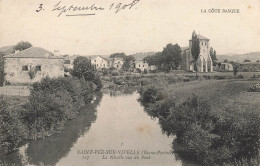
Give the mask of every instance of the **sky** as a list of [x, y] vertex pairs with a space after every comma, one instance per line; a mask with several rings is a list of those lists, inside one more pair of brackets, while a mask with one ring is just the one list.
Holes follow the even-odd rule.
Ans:
[[[121, 10], [116, 13], [116, 7], [119, 3], [126, 4], [132, 3], [134, 0], [28, 0], [0, 0], [0, 47], [4, 46], [13, 45], [22, 40], [31, 42], [33, 46], [45, 48], [50, 51], [59, 50], [61, 54], [100, 55], [108, 55], [118, 52], [123, 52], [128, 55], [140, 52], [154, 52], [161, 51], [168, 43], [177, 44], [183, 47], [187, 46], [193, 30], [202, 35], [210, 39], [211, 45], [217, 52], [217, 54], [236, 53], [245, 53], [249, 52], [260, 51], [260, 0], [139, 0], [129, 11], [129, 7]], [[52, 11], [57, 3], [61, 6], [89, 6], [93, 5], [104, 8], [104, 10], [90, 11], [67, 11], [58, 17], [59, 11]], [[223, 13], [222, 9], [239, 9], [239, 13]], [[76, 14], [94, 14], [96, 15], [82, 16], [65, 16]], [[209, 13], [214, 9], [220, 9], [221, 13]], [[206, 14], [200, 11], [206, 9]], [[114, 3], [110, 11], [108, 8]], [[42, 10], [38, 7], [42, 3]]]

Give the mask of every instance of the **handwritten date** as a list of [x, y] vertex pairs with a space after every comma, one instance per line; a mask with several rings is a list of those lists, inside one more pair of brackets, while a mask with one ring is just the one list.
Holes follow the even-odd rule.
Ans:
[[[52, 11], [58, 11], [58, 13], [57, 17], [59, 17], [63, 14], [67, 13], [66, 16], [86, 15], [95, 15], [97, 11], [102, 11], [106, 10], [111, 11], [115, 13], [117, 13], [123, 10], [130, 10], [140, 2], [140, 0], [134, 0], [130, 3], [112, 3], [109, 7], [99, 6], [95, 4], [93, 4], [85, 6], [78, 6], [73, 4], [69, 5], [63, 5], [61, 0], [55, 5], [53, 7]], [[40, 5], [36, 11], [37, 12], [43, 11], [42, 10], [42, 8], [43, 4], [40, 4]], [[92, 13], [81, 13], [87, 11]], [[82, 12], [79, 14], [77, 13]]]

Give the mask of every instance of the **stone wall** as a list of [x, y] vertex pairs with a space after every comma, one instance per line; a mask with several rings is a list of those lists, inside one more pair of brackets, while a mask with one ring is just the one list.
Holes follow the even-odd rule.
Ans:
[[[64, 60], [60, 58], [9, 58], [5, 58], [5, 65], [4, 70], [6, 74], [5, 77], [5, 84], [11, 83], [12, 84], [27, 83], [31, 83], [39, 81], [43, 78], [47, 76], [51, 78], [59, 77], [63, 77], [64, 75]], [[34, 72], [36, 74], [29, 74], [30, 71]], [[37, 66], [42, 66], [40, 67], [35, 67]], [[26, 67], [27, 65], [27, 69], [26, 71]]]

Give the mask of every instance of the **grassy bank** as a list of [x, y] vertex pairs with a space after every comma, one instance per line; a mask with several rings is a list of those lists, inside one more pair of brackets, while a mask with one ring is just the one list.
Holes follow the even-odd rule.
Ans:
[[33, 84], [29, 98], [1, 98], [0, 101], [0, 150], [0, 155], [3, 155], [17, 149], [22, 142], [28, 139], [35, 139], [47, 137], [61, 131], [64, 127], [67, 121], [76, 117], [80, 109], [92, 100], [96, 88], [95, 83], [74, 77], [68, 77], [64, 78], [59, 78], [55, 79], [45, 78], [41, 81]]
[[259, 77], [260, 73], [254, 72], [239, 72], [235, 77], [232, 72], [228, 72], [222, 73], [224, 72], [206, 73], [200, 73], [196, 77], [195, 73], [181, 72], [173, 72], [171, 73], [155, 73], [141, 74], [125, 73], [117, 75], [103, 75], [102, 77], [103, 89], [115, 88], [129, 86], [136, 86], [136, 87], [148, 85], [153, 84], [166, 84], [166, 85], [179, 83], [186, 82], [196, 81], [215, 80], [221, 80], [242, 79], [250, 79], [254, 77]]
[[144, 106], [146, 111], [151, 116], [159, 119], [159, 123], [163, 131], [168, 135], [176, 135], [176, 139], [173, 142], [173, 149], [177, 158], [197, 162], [203, 165], [259, 165], [258, 157], [259, 153], [260, 125], [260, 103], [256, 101], [260, 97], [258, 92], [247, 92], [249, 84], [259, 83], [259, 79], [249, 79], [225, 79], [221, 80], [211, 79], [200, 81], [185, 82], [172, 84], [165, 82], [143, 86], [139, 91], [141, 95], [140, 101]]

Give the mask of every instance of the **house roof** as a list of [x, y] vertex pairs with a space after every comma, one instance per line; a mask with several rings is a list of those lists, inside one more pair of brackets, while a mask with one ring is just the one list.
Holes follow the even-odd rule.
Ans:
[[55, 59], [64, 59], [64, 57], [62, 57], [54, 56], [54, 54], [42, 48], [38, 47], [31, 47], [29, 48], [24, 50], [17, 53], [15, 53], [4, 56], [6, 58], [38, 58]]
[[[198, 38], [202, 40], [209, 40], [209, 39], [199, 34], [200, 35], [197, 35]], [[191, 40], [191, 39], [190, 38], [190, 40]]]

